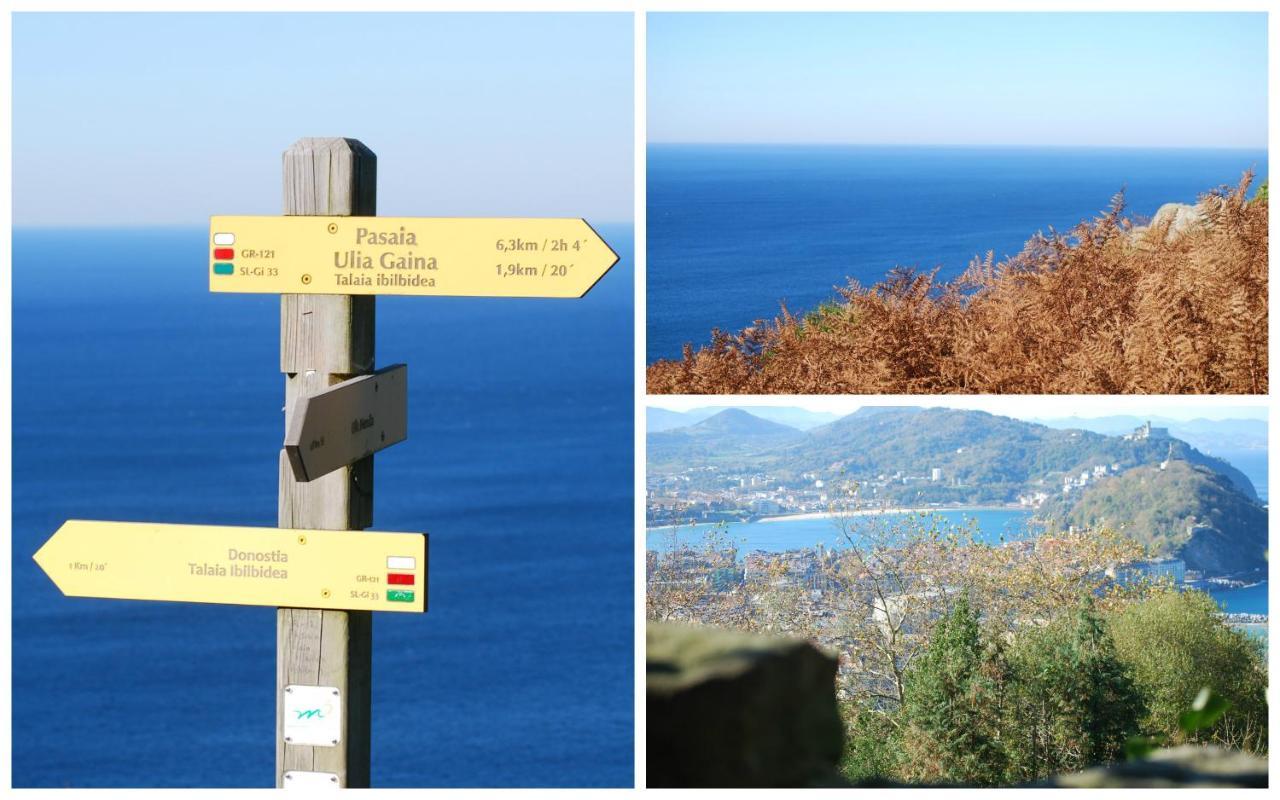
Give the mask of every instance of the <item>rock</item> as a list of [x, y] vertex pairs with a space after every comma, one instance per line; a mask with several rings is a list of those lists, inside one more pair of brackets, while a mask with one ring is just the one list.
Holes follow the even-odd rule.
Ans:
[[1164, 238], [1166, 243], [1172, 243], [1190, 231], [1205, 226], [1207, 222], [1207, 215], [1201, 206], [1178, 203], [1166, 203], [1158, 209], [1149, 226], [1136, 227], [1131, 230], [1130, 237], [1133, 242], [1140, 243], [1149, 231], [1160, 228], [1166, 223], [1170, 224]]
[[1245, 787], [1264, 788], [1268, 786], [1268, 765], [1265, 759], [1249, 754], [1213, 746], [1185, 745], [1158, 751], [1146, 759], [1090, 769], [1076, 773], [1059, 775], [1033, 785], [1039, 787], [1094, 788], [1105, 787]]
[[709, 627], [650, 623], [647, 632], [647, 786], [652, 787], [770, 787], [839, 785], [837, 766], [843, 747], [843, 727], [837, 708], [835, 692], [836, 660], [803, 640], [763, 636]]

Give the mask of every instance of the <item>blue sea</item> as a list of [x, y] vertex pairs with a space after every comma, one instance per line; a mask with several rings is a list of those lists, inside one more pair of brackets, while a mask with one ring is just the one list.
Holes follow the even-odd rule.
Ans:
[[[829, 518], [802, 517], [791, 519], [783, 517], [772, 521], [738, 522], [721, 525], [705, 524], [652, 528], [646, 531], [647, 549], [662, 551], [669, 549], [673, 543], [682, 544], [698, 546], [711, 531], [720, 531], [726, 541], [736, 545], [741, 553], [756, 551], [777, 552], [814, 547], [820, 544], [828, 548], [840, 548], [844, 541], [836, 520]], [[1031, 512], [1009, 509], [974, 508], [968, 509], [942, 510], [924, 513], [890, 513], [848, 517], [851, 532], [872, 526], [882, 529], [898, 524], [936, 524], [944, 533], [971, 530], [978, 541], [995, 543], [1001, 540], [1014, 541], [1034, 536], [1037, 531], [1029, 526]]]
[[1264, 450], [1250, 450], [1219, 448], [1204, 451], [1212, 455], [1224, 459], [1244, 473], [1254, 487], [1260, 501], [1264, 504], [1268, 503], [1269, 492], [1268, 477], [1268, 453]]
[[[844, 546], [844, 541], [835, 521], [828, 518], [784, 518], [766, 522], [729, 523], [722, 525], [705, 524], [651, 528], [646, 531], [646, 545], [649, 550], [662, 552], [681, 545], [701, 547], [707, 534], [715, 531], [721, 542], [735, 545], [742, 554], [753, 551], [778, 552], [811, 548], [820, 545], [834, 549]], [[922, 522], [935, 525], [944, 533], [970, 531], [977, 541], [989, 543], [1020, 540], [1037, 535], [1036, 527], [1029, 525], [1031, 512], [1010, 509], [970, 508], [917, 513], [872, 515], [849, 518], [850, 529], [856, 536], [858, 529], [873, 525], [883, 528], [898, 522], [916, 524]], [[1236, 588], [1215, 587], [1207, 590], [1224, 610], [1237, 613], [1267, 614], [1268, 610], [1268, 585], [1265, 580], [1251, 586]]]
[[868, 287], [895, 266], [940, 267], [939, 278], [955, 278], [973, 257], [994, 250], [997, 259], [1017, 253], [1033, 233], [1053, 227], [1062, 232], [1108, 208], [1111, 197], [1123, 187], [1130, 213], [1149, 216], [1166, 202], [1195, 202], [1199, 194], [1220, 185], [1237, 183], [1245, 169], [1255, 170], [1255, 186], [1268, 171], [1267, 153], [1260, 150], [1189, 150], [708, 145], [651, 145], [648, 149], [647, 360], [678, 357], [684, 343], [706, 344], [713, 326], [732, 331], [778, 314], [780, 300], [797, 313], [837, 296], [833, 288], [854, 278]]
[[[276, 524], [277, 462], [283, 431], [277, 296], [209, 294], [205, 229], [27, 230], [14, 234], [12, 775], [15, 787], [272, 786], [274, 778], [275, 610], [262, 608], [64, 598], [32, 561], [34, 551], [68, 518], [272, 526]], [[630, 227], [601, 226], [622, 261], [582, 301], [385, 297], [378, 300], [377, 361], [410, 365], [410, 438], [376, 456], [376, 529], [430, 533], [430, 612], [375, 615], [372, 738], [373, 786], [633, 786], [633, 242]]]

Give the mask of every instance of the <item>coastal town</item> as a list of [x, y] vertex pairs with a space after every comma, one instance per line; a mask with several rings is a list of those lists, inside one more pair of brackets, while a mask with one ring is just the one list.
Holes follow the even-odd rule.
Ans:
[[[965, 488], [941, 467], [923, 464], [913, 469], [862, 475], [849, 475], [845, 461], [835, 461], [823, 472], [805, 472], [791, 479], [761, 471], [748, 471], [713, 465], [694, 466], [648, 475], [646, 490], [646, 522], [648, 527], [695, 523], [746, 522], [772, 517], [822, 513], [838, 510], [876, 510], [902, 507], [903, 487], [923, 490], [932, 487]], [[1122, 465], [1115, 462], [1100, 462], [1070, 473], [1054, 472], [1038, 479], [1006, 507], [1013, 509], [1036, 510], [1052, 497], [1071, 494], [1122, 472]], [[1168, 430], [1146, 423], [1123, 437], [1127, 441], [1170, 439]], [[939, 508], [947, 504], [928, 500], [910, 504], [914, 507]], [[1164, 470], [1170, 462], [1168, 458], [1159, 465]]]
[[[889, 550], [869, 544], [868, 561], [851, 572], [843, 564], [852, 554], [840, 548], [806, 547], [776, 552], [757, 550], [739, 554], [728, 541], [701, 548], [681, 541], [676, 529], [671, 529], [669, 546], [646, 550], [647, 583], [650, 593], [707, 596], [740, 595], [756, 603], [763, 591], [795, 592], [802, 608], [816, 619], [825, 619], [830, 598], [850, 593], [867, 595], [869, 574], [911, 551], [911, 547]], [[1145, 558], [1119, 563], [1078, 559], [1073, 536], [1045, 536], [999, 543], [995, 549], [1007, 552], [1001, 563], [1038, 564], [1060, 562], [1096, 581], [1099, 591], [1161, 585], [1184, 589], [1212, 590], [1249, 588], [1254, 582], [1227, 577], [1208, 577], [1187, 568], [1183, 559], [1175, 557]], [[901, 588], [869, 606], [886, 623], [917, 602], [922, 591], [948, 593], [955, 588], [939, 587], [926, 580], [919, 586]], [[1221, 611], [1222, 621], [1266, 642], [1268, 614]], [[964, 573], [971, 550], [960, 548], [948, 551], [949, 569]], [[849, 574], [863, 575], [850, 584]], [[865, 555], [854, 555], [855, 563]]]

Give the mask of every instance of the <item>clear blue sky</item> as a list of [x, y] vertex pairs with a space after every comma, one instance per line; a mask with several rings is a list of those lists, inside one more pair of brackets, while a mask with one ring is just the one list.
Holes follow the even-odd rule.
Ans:
[[1265, 14], [1184, 14], [798, 13], [717, 14], [662, 13], [648, 15], [648, 133], [650, 142], [703, 142], [1234, 147], [1267, 147], [1267, 27]]
[[[1223, 396], [1201, 397], [1125, 395], [1117, 396], [1038, 396], [1030, 400], [1024, 396], [987, 396], [965, 397], [888, 396], [873, 403], [863, 398], [840, 396], [792, 396], [781, 398], [757, 397], [738, 397], [722, 404], [749, 409], [753, 406], [796, 406], [812, 411], [847, 415], [866, 405], [887, 405], [976, 409], [994, 414], [1032, 421], [1069, 417], [1094, 418], [1118, 415], [1153, 416], [1187, 421], [1199, 418], [1212, 419], [1268, 419], [1268, 404], [1265, 398], [1256, 400]], [[686, 411], [720, 403], [709, 403], [705, 396], [653, 396], [647, 398], [646, 405], [678, 411]]]
[[280, 153], [301, 136], [347, 136], [361, 139], [379, 156], [379, 214], [410, 216], [583, 216], [593, 223], [630, 222], [633, 202], [633, 38], [631, 14], [102, 14], [15, 14], [13, 26], [14, 225], [205, 225], [210, 214], [278, 214], [281, 201]]

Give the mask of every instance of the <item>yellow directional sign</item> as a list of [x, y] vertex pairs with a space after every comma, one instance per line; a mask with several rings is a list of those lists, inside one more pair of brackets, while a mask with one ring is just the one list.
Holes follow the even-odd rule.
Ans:
[[330, 217], [312, 216], [213, 216], [210, 225], [210, 291], [241, 293], [522, 297], [582, 297], [618, 260], [618, 256], [583, 219]]
[[35, 553], [34, 560], [67, 596], [352, 610], [419, 612], [426, 611], [427, 577], [427, 539], [426, 534], [239, 527], [69, 520]]

